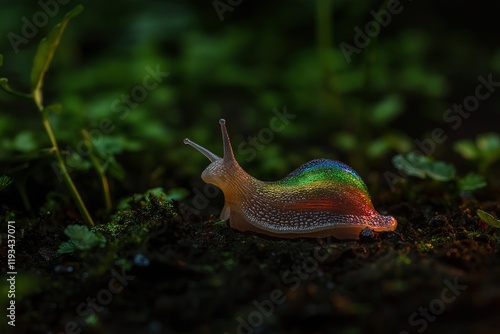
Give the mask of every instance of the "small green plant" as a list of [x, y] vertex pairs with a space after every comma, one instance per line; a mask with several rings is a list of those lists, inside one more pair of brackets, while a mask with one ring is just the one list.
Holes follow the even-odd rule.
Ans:
[[495, 218], [494, 216], [482, 210], [478, 209], [477, 212], [477, 214], [481, 219], [482, 220], [492, 227], [496, 228], [500, 228], [500, 219]]
[[455, 151], [462, 155], [465, 159], [473, 161], [477, 163], [479, 172], [483, 174], [486, 173], [490, 166], [500, 159], [500, 136], [496, 133], [486, 133], [478, 136], [474, 142], [470, 140], [462, 140], [455, 143], [454, 147]]
[[3, 175], [4, 176], [0, 176], [0, 191], [4, 190], [6, 188], [12, 183], [12, 179], [10, 177]]
[[[78, 15], [83, 9], [83, 5], [78, 5], [64, 16], [63, 20], [52, 29], [47, 37], [41, 40], [34, 58], [30, 76], [31, 88], [30, 93], [24, 93], [16, 90], [9, 86], [8, 78], [0, 78], [0, 87], [7, 92], [14, 95], [23, 97], [32, 100], [41, 114], [42, 119], [42, 123], [51, 142], [51, 152], [55, 155], [58, 167], [63, 178], [85, 222], [90, 226], [94, 225], [93, 221], [68, 171], [62, 155], [48, 116], [50, 111], [60, 109], [59, 105], [52, 105], [45, 107], [43, 101], [43, 93], [42, 89], [45, 75], [53, 58], [55, 51], [59, 44], [63, 33], [70, 19]], [[0, 66], [3, 62], [3, 57], [0, 55]]]
[[463, 177], [457, 176], [455, 167], [451, 164], [440, 161], [433, 161], [431, 158], [412, 152], [405, 155], [399, 154], [393, 157], [392, 162], [395, 167], [404, 174], [417, 177], [423, 179], [429, 178], [433, 180], [442, 182], [455, 181], [460, 192], [470, 192], [485, 187], [487, 184], [485, 180], [482, 176], [472, 172]]
[[485, 187], [487, 184], [485, 180], [482, 176], [472, 172], [469, 172], [465, 177], [457, 179], [459, 190], [465, 192], [472, 191]]
[[455, 179], [456, 171], [453, 165], [440, 161], [434, 161], [429, 157], [411, 152], [405, 155], [399, 154], [393, 157], [392, 162], [395, 167], [402, 172], [408, 175], [424, 179], [428, 177], [434, 180], [443, 182]]
[[71, 253], [77, 250], [84, 251], [99, 247], [103, 248], [106, 244], [106, 240], [104, 236], [100, 233], [95, 233], [89, 230], [87, 226], [77, 225], [70, 225], [63, 231], [70, 239], [70, 240], [61, 244], [58, 250], [58, 253]]

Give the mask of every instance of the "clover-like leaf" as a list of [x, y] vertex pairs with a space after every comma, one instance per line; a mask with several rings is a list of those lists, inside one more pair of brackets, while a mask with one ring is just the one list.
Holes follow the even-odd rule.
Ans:
[[484, 178], [480, 175], [471, 172], [464, 177], [459, 179], [458, 182], [458, 186], [460, 191], [471, 191], [485, 187], [487, 184]]
[[431, 178], [438, 181], [449, 181], [455, 178], [456, 171], [454, 166], [450, 164], [440, 161], [435, 162], [431, 162], [426, 165], [424, 169], [426, 174]]
[[419, 178], [424, 179], [426, 175], [424, 171], [413, 164], [407, 158], [400, 154], [398, 154], [392, 158], [392, 162], [395, 167], [399, 170], [407, 174], [407, 175], [419, 177]]
[[65, 242], [60, 245], [58, 250], [56, 251], [61, 254], [66, 253], [73, 253], [76, 249], [74, 244], [71, 240], [66, 242]]
[[481, 219], [482, 220], [488, 224], [493, 227], [500, 228], [500, 220], [496, 218], [492, 215], [482, 210], [478, 209], [477, 212], [477, 214]]
[[[71, 239], [67, 242], [62, 244], [57, 252], [71, 252], [77, 250], [88, 250], [92, 249], [96, 247], [104, 247], [106, 243], [105, 237], [100, 233], [95, 233], [89, 230], [88, 227], [81, 225], [69, 225], [63, 232]], [[71, 247], [74, 249], [71, 251]]]

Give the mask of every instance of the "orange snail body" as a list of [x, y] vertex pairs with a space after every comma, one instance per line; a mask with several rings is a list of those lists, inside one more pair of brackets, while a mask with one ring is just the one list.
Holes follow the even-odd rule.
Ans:
[[326, 159], [315, 159], [303, 165], [281, 180], [273, 182], [260, 181], [247, 174], [239, 165], [235, 159], [225, 125], [225, 120], [220, 120], [225, 155], [221, 158], [197, 144], [186, 138], [183, 142], [192, 146], [206, 156], [212, 162], [201, 174], [203, 180], [220, 188], [224, 192], [225, 204], [221, 214], [221, 219], [229, 219], [230, 227], [242, 231], [251, 231], [282, 238], [319, 237], [333, 236], [340, 239], [358, 239], [361, 231], [367, 227], [375, 231], [393, 231], [398, 223], [393, 217], [380, 215], [373, 206], [366, 186], [358, 174], [350, 167], [340, 162]]

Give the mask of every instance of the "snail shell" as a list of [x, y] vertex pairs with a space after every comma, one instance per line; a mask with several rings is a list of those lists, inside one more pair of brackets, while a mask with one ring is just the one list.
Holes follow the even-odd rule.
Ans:
[[393, 231], [398, 223], [393, 217], [380, 215], [374, 208], [366, 186], [359, 175], [350, 167], [340, 162], [326, 159], [315, 159], [303, 165], [281, 180], [273, 182], [264, 182], [250, 176], [241, 168], [235, 159], [225, 125], [225, 121], [221, 118], [220, 122], [224, 148], [224, 155], [222, 159], [206, 149], [186, 138], [183, 142], [195, 148], [207, 157], [211, 162], [201, 175], [203, 180], [220, 188], [224, 192], [225, 204], [221, 214], [221, 219], [229, 221], [231, 227], [241, 231], [251, 231], [282, 238], [321, 237], [333, 236], [340, 239], [358, 239], [361, 231], [367, 227], [375, 231]]

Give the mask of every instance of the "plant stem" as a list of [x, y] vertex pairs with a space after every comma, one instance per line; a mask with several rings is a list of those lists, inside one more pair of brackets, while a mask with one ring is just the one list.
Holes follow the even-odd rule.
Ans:
[[39, 101], [35, 100], [35, 102], [42, 115], [42, 119], [44, 127], [50, 139], [52, 145], [52, 149], [56, 157], [58, 165], [60, 169], [64, 181], [69, 189], [72, 196], [84, 221], [89, 225], [93, 227], [94, 223], [79, 193], [70, 176], [66, 167], [63, 159], [60, 152], [57, 141], [54, 134], [47, 115], [43, 107]]
[[107, 213], [111, 212], [112, 208], [112, 204], [110, 192], [109, 184], [105, 169], [101, 164], [99, 160], [92, 150], [93, 146], [90, 135], [87, 130], [83, 129], [82, 132], [84, 138], [87, 144], [90, 149], [90, 158], [93, 165], [100, 177], [101, 181], [101, 185], [105, 204], [105, 208]]

